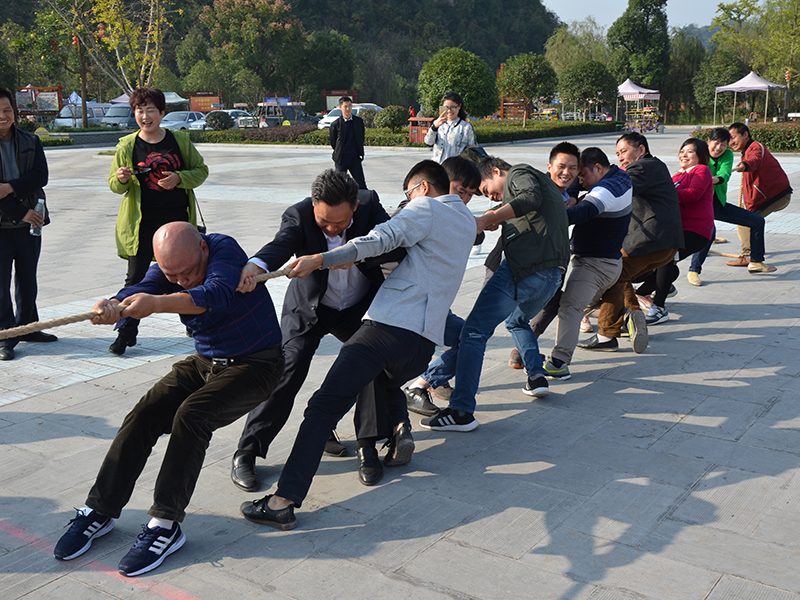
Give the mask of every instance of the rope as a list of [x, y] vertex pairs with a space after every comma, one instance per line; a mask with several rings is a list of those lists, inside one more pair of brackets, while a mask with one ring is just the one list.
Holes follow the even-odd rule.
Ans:
[[[37, 332], [88, 320], [95, 316], [96, 312], [92, 311], [86, 313], [78, 314], [47, 321], [38, 321], [21, 326], [2, 330], [0, 330], [0, 340], [18, 337]], [[288, 275], [291, 269], [285, 268], [278, 271], [262, 274], [255, 277], [256, 281], [260, 282], [279, 277]]]
[[711, 249], [713, 250], [709, 250], [709, 253], [725, 257], [734, 258], [738, 258], [742, 255], [738, 254], [727, 253], [719, 251], [718, 251]]

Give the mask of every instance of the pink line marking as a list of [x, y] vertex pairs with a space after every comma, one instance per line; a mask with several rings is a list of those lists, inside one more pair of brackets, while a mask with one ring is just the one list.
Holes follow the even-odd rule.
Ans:
[[[139, 588], [148, 590], [157, 595], [168, 600], [203, 600], [198, 597], [164, 583], [149, 581], [139, 578], [132, 578], [126, 577], [119, 573], [116, 567], [97, 561], [93, 561], [83, 566], [86, 568], [101, 573]], [[53, 545], [50, 541], [38, 537], [25, 530], [0, 519], [0, 532], [6, 533], [29, 544], [38, 551], [52, 556]]]

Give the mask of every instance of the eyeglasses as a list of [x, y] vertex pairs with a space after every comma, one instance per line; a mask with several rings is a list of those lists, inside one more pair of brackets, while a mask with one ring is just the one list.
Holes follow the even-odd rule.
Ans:
[[412, 192], [419, 187], [426, 181], [424, 180], [419, 182], [419, 183], [408, 189], [403, 192], [407, 201], [411, 201], [412, 199], [410, 196], [411, 192]]
[[450, 106], [444, 105], [443, 104], [443, 109], [444, 109], [449, 112], [453, 112], [458, 110], [459, 109], [459, 105]]

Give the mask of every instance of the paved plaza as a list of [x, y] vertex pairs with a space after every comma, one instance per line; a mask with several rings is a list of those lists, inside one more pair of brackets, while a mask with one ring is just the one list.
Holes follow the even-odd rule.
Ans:
[[[704, 265], [701, 288], [689, 286], [682, 262], [678, 296], [668, 300], [670, 321], [650, 328], [650, 348], [636, 356], [625, 338], [616, 354], [576, 351], [570, 380], [550, 382], [551, 395], [536, 401], [522, 393], [526, 374], [506, 366], [513, 342], [502, 325], [490, 341], [483, 368], [476, 416], [481, 426], [472, 433], [425, 432], [412, 414], [416, 451], [409, 466], [387, 468], [382, 483], [370, 489], [359, 484], [351, 414], [338, 425], [350, 457], [324, 458], [293, 532], [281, 532], [243, 520], [238, 505], [272, 491], [293, 442], [307, 398], [316, 390], [336, 355], [339, 342], [325, 338], [289, 421], [258, 468], [263, 485], [259, 494], [246, 494], [230, 483], [230, 463], [244, 420], [215, 433], [184, 524], [187, 544], [154, 572], [132, 580], [117, 574], [117, 565], [145, 523], [167, 438], [160, 440], [116, 528], [75, 561], [56, 562], [51, 550], [86, 495], [122, 418], [147, 389], [194, 346], [176, 315], [157, 315], [142, 321], [138, 345], [119, 358], [106, 351], [115, 337], [111, 327], [79, 323], [55, 329], [58, 344], [18, 344], [16, 360], [0, 364], [0, 599], [24, 598], [217, 600], [520, 599], [575, 600], [800, 600], [800, 296], [800, 199], [767, 219], [767, 260], [778, 272], [754, 276], [712, 254]], [[44, 231], [39, 273], [39, 309], [42, 320], [86, 312], [98, 298], [112, 296], [122, 285], [127, 264], [115, 255], [114, 225], [121, 197], [110, 192], [106, 181], [112, 157], [97, 155], [102, 148], [56, 148], [46, 151], [52, 177], [46, 190], [53, 221]], [[285, 208], [307, 196], [315, 175], [332, 165], [329, 147], [199, 145], [211, 175], [196, 193], [210, 231], [233, 235], [250, 255], [273, 237]], [[365, 176], [388, 210], [400, 204], [404, 173], [431, 152], [423, 149], [366, 148]], [[493, 232], [478, 256], [472, 256], [453, 310], [466, 317], [484, 279], [483, 261], [498, 235]], [[526, 162], [544, 170], [552, 139], [491, 146], [488, 150], [512, 163]], [[679, 146], [692, 129], [668, 128], [666, 133], [649, 135], [651, 150], [675, 172]], [[582, 148], [597, 145], [614, 158], [615, 133], [570, 139]], [[800, 156], [778, 155], [796, 190], [800, 190]], [[714, 250], [738, 254], [735, 228], [719, 223], [718, 234], [730, 240]], [[289, 280], [266, 283], [279, 310]], [[550, 353], [555, 325], [540, 340], [544, 353]], [[469, 205], [477, 215], [490, 206], [480, 196]], [[739, 198], [736, 176], [729, 187], [729, 200]]]

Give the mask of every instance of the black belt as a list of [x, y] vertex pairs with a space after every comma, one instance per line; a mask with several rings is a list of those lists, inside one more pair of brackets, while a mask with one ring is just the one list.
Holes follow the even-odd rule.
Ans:
[[209, 359], [214, 366], [221, 366], [225, 367], [230, 366], [245, 364], [252, 361], [261, 361], [274, 359], [282, 356], [282, 349], [281, 344], [277, 344], [269, 348], [244, 356], [233, 358], [213, 358]]

